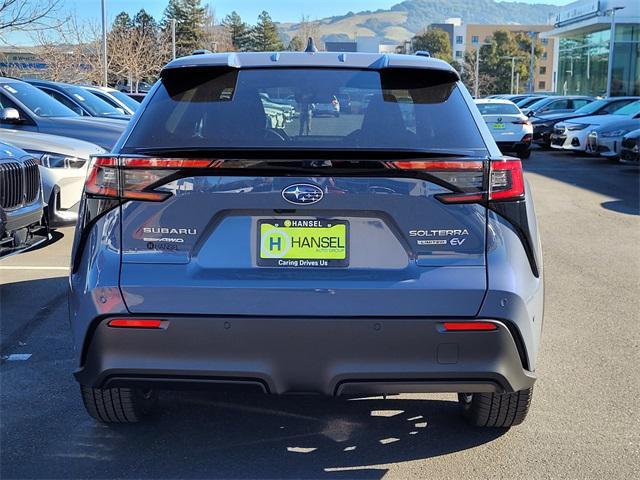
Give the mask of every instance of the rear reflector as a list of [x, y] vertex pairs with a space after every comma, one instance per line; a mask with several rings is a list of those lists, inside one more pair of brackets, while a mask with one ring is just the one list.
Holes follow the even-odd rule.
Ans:
[[445, 322], [443, 325], [445, 331], [486, 331], [497, 330], [497, 326], [493, 323], [489, 322], [483, 322], [470, 321], [466, 322]]
[[113, 319], [108, 322], [108, 326], [112, 327], [125, 328], [139, 328], [154, 329], [161, 328], [162, 321], [157, 319], [126, 319]]

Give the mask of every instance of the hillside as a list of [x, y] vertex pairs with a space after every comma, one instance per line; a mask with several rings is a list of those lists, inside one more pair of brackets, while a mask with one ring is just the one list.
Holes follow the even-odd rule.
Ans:
[[[490, 0], [406, 0], [393, 6], [388, 10], [366, 11], [321, 19], [316, 21], [322, 41], [353, 39], [356, 35], [363, 36], [377, 36], [385, 43], [400, 44], [431, 23], [443, 22], [446, 18], [461, 17], [467, 23], [504, 24], [546, 24], [549, 16], [557, 11], [557, 7], [546, 4], [531, 4]], [[296, 35], [300, 25], [291, 23], [280, 23], [279, 28], [285, 43]]]

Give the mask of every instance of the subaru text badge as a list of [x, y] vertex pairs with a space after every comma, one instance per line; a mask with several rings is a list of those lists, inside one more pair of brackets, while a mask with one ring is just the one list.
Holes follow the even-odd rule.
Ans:
[[282, 197], [289, 203], [302, 205], [315, 203], [319, 201], [323, 198], [323, 192], [321, 188], [315, 185], [309, 184], [293, 184], [282, 190]]

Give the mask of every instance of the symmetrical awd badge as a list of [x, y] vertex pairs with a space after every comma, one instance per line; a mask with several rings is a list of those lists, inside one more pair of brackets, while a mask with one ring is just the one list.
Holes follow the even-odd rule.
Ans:
[[300, 205], [311, 204], [318, 202], [323, 198], [323, 192], [321, 188], [312, 184], [293, 184], [282, 190], [282, 196], [287, 202]]

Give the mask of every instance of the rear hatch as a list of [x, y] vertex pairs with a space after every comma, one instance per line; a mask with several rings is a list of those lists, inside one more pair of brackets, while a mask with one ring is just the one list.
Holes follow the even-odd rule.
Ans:
[[[227, 315], [360, 316], [474, 316], [478, 311], [486, 290], [486, 208], [478, 203], [488, 169], [487, 153], [472, 116], [452, 74], [435, 71], [395, 72], [330, 69], [251, 70], [195, 69], [188, 75], [167, 73], [118, 156], [105, 160], [104, 178], [110, 164], [116, 170], [125, 201], [121, 206], [122, 238], [121, 288], [129, 309], [135, 313]], [[342, 95], [369, 100], [365, 112], [311, 120], [310, 129], [302, 128], [298, 117], [281, 129], [269, 127], [259, 97], [263, 93], [276, 100], [295, 96], [297, 112], [307, 110], [318, 99]]]
[[498, 142], [517, 142], [521, 141], [524, 135], [522, 126], [528, 123], [527, 117], [521, 113], [517, 106], [512, 104], [494, 103], [486, 103], [477, 105], [486, 123], [494, 138]]

